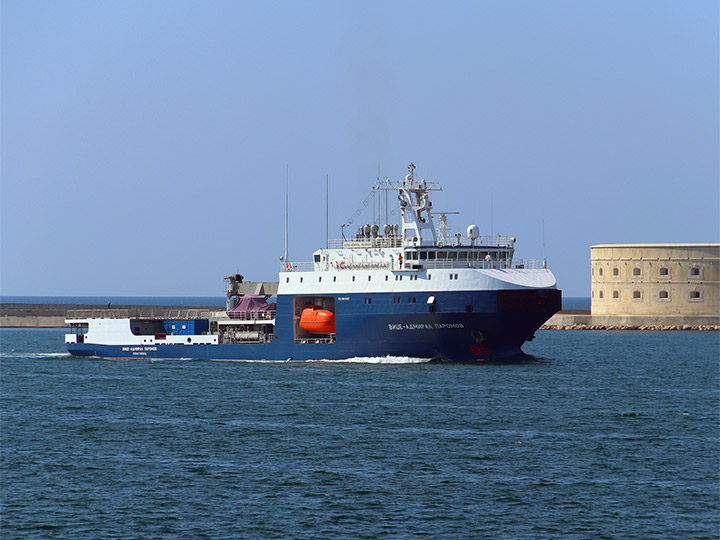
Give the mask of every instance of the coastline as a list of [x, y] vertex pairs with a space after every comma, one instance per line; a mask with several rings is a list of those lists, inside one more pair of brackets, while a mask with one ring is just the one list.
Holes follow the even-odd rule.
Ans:
[[[562, 310], [541, 326], [540, 330], [624, 330], [659, 331], [720, 331], [720, 316], [693, 317], [607, 316], [592, 316], [589, 310]], [[65, 320], [69, 311], [93, 312], [93, 316], [101, 317], [110, 312], [107, 305], [88, 304], [16, 303], [0, 303], [0, 328], [62, 328], [67, 326]], [[172, 305], [160, 306], [123, 304], [110, 306], [112, 311], [125, 310], [133, 317], [174, 318], [200, 318], [202, 312], [222, 310], [217, 306], [182, 306]]]

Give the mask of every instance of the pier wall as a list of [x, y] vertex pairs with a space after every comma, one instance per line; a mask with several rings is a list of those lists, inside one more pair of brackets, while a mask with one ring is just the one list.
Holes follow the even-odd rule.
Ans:
[[95, 317], [124, 316], [136, 318], [163, 318], [168, 319], [201, 318], [203, 313], [225, 309], [218, 306], [197, 307], [179, 306], [148, 306], [126, 305], [113, 305], [111, 309], [101, 305], [73, 304], [45, 304], [1, 303], [0, 308], [0, 327], [9, 328], [58, 328], [67, 327], [65, 320], [69, 315], [84, 317]]
[[561, 311], [555, 315], [540, 328], [543, 329], [561, 330], [574, 329], [619, 330], [720, 330], [720, 316], [648, 316], [626, 315], [591, 315], [590, 311]]

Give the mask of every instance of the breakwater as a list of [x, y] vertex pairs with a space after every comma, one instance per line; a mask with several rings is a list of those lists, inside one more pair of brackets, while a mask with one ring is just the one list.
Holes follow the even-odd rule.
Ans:
[[603, 315], [591, 315], [591, 311], [560, 311], [549, 320], [540, 328], [547, 330], [624, 330], [673, 331], [683, 330], [704, 331], [720, 331], [720, 316], [639, 316]]
[[121, 317], [144, 318], [201, 318], [204, 313], [221, 309], [217, 306], [202, 306], [189, 308], [185, 306], [124, 305], [113, 305], [109, 307], [105, 305], [67, 304], [0, 303], [0, 327], [11, 328], [59, 328], [67, 326], [65, 320], [68, 316], [85, 317]]
[[[114, 305], [110, 308], [102, 305], [65, 304], [0, 303], [0, 327], [11, 328], [60, 328], [66, 326], [65, 319], [70, 315], [80, 317], [111, 317], [156, 318], [202, 318], [205, 313], [222, 309], [217, 306], [198, 307], [176, 306]], [[592, 316], [589, 311], [577, 310], [566, 310], [556, 314], [540, 328], [547, 330], [679, 330], [716, 331], [720, 330], [720, 315], [715, 317]]]

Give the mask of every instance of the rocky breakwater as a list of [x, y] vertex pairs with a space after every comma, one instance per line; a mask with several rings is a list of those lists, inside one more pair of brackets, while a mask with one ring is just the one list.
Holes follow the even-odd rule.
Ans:
[[720, 315], [716, 317], [675, 317], [671, 316], [663, 317], [654, 316], [650, 317], [634, 316], [592, 316], [589, 311], [561, 311], [544, 324], [540, 329], [553, 330], [624, 330], [647, 331], [720, 331]]

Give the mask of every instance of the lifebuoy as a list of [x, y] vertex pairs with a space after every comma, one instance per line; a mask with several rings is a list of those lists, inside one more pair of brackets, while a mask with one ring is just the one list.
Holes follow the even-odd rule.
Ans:
[[343, 261], [339, 263], [338, 266], [339, 269], [344, 269], [345, 265], [345, 262]]
[[286, 270], [288, 271], [292, 271], [292, 265], [291, 263], [287, 263], [286, 266]]

